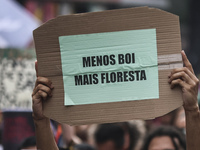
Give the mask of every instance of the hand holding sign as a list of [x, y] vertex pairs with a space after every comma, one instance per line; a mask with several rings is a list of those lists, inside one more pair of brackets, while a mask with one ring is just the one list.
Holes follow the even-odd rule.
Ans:
[[198, 79], [195, 75], [192, 67], [184, 51], [181, 52], [182, 56], [183, 62], [185, 66], [186, 67], [174, 69], [169, 76], [169, 83], [171, 84], [171, 88], [174, 88], [176, 84], [177, 85], [181, 86], [183, 94], [183, 100], [184, 104], [183, 104], [185, 111], [189, 111], [197, 109], [198, 107], [197, 99], [198, 91], [199, 80]]
[[50, 123], [50, 119], [45, 117], [43, 114], [43, 100], [45, 100], [49, 99], [47, 98], [52, 96], [52, 92], [53, 88], [52, 83], [48, 78], [38, 76], [38, 72], [37, 61], [35, 63], [35, 67], [37, 78], [34, 89], [33, 88], [32, 99], [33, 117], [34, 118], [35, 130], [36, 137], [37, 149], [49, 149], [58, 150], [58, 148], [56, 142], [55, 142], [53, 133], [51, 131]]
[[38, 77], [38, 75], [37, 60], [35, 63], [35, 67], [37, 79], [35, 85], [34, 89], [33, 90], [32, 97], [32, 101], [33, 105], [32, 103], [33, 113], [33, 117], [38, 120], [43, 119], [44, 117], [42, 110], [43, 110], [42, 107], [42, 101], [44, 100], [48, 100], [46, 99], [50, 96], [52, 96], [52, 88], [53, 90], [52, 82], [48, 79], [44, 77]]

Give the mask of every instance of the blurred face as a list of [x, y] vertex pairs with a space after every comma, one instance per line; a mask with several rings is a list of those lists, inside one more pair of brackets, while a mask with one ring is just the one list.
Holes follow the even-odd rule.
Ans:
[[171, 137], [165, 136], [159, 136], [161, 137], [156, 137], [152, 139], [148, 148], [148, 150], [175, 150], [175, 148], [170, 138]]

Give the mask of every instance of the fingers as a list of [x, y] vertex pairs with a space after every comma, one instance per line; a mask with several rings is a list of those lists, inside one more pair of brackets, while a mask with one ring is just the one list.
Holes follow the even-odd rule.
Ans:
[[36, 77], [38, 77], [38, 70], [37, 59], [35, 62], [35, 65]]
[[46, 97], [51, 97], [52, 95], [52, 90], [54, 87], [53, 88], [52, 83], [48, 78], [42, 77], [38, 77], [36, 81], [35, 87], [32, 94], [33, 99], [39, 99], [43, 98], [41, 99], [45, 100], [48, 98]]
[[183, 80], [179, 79], [175, 79], [177, 80], [172, 80], [171, 85], [170, 86], [172, 90], [176, 85], [178, 85], [182, 87], [182, 88], [187, 86], [187, 82], [186, 84]]
[[48, 78], [42, 77], [37, 77], [36, 83], [35, 84], [35, 88], [38, 84], [42, 84], [45, 85], [50, 88], [53, 88], [52, 83]]
[[48, 96], [52, 96], [52, 92], [51, 88], [48, 87], [42, 84], [38, 84], [34, 89], [33, 91], [33, 95], [34, 95], [38, 92], [41, 93], [39, 92], [43, 92], [47, 93]]
[[48, 94], [44, 91], [41, 90], [37, 91], [38, 92], [34, 95], [33, 96], [33, 101], [35, 99], [39, 99], [46, 100], [48, 96]]
[[198, 81], [197, 77], [187, 68], [185, 67], [181, 68], [179, 68], [172, 70], [171, 74], [169, 76], [169, 83], [173, 80], [180, 78], [181, 79], [187, 83], [189, 84], [193, 84], [193, 83]]
[[171, 84], [171, 88], [174, 88], [174, 86], [179, 85], [183, 88], [186, 89], [191, 89], [189, 88], [194, 87], [195, 90], [198, 89], [199, 81], [198, 79], [192, 71], [191, 73], [191, 70], [187, 67], [182, 67], [184, 68], [179, 68], [172, 70], [171, 75], [170, 73], [168, 82]]
[[182, 72], [184, 71], [173, 74], [169, 80], [169, 84], [170, 83], [174, 80], [179, 79], [191, 85], [194, 84], [193, 80], [191, 80], [189, 76], [184, 72]]
[[184, 65], [186, 67], [193, 73], [194, 73], [193, 69], [191, 64], [187, 58], [186, 54], [185, 53], [183, 49], [181, 52], [181, 53]]

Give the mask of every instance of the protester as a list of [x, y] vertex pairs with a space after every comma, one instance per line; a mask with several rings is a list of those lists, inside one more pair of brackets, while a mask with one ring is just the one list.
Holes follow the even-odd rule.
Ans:
[[95, 138], [97, 150], [135, 150], [135, 148], [140, 137], [140, 133], [135, 125], [136, 124], [131, 124], [127, 122], [124, 122], [120, 123], [116, 123], [102, 124], [98, 125], [98, 126], [95, 133]]
[[[193, 69], [184, 52], [183, 50], [181, 53], [185, 67], [174, 69], [173, 69], [168, 77], [169, 77], [169, 82], [170, 86], [172, 89], [176, 86], [180, 86], [182, 90], [183, 100], [183, 106], [185, 111], [186, 117], [186, 123], [187, 143], [187, 150], [195, 150], [199, 149], [200, 145], [199, 139], [200, 140], [199, 134], [200, 135], [200, 116], [199, 108], [197, 102], [198, 86], [199, 82], [197, 78], [194, 73]], [[39, 77], [37, 76], [35, 87], [33, 91], [32, 97], [33, 103], [33, 116], [35, 125], [36, 133], [37, 148], [39, 149], [46, 150], [46, 149], [50, 150], [54, 150], [58, 149], [56, 143], [55, 143], [53, 135], [50, 128], [50, 123], [49, 118], [47, 118], [43, 115], [42, 108], [42, 101], [48, 100], [48, 97], [53, 95], [52, 94], [53, 86], [51, 81], [48, 79], [44, 77]], [[37, 62], [36, 64], [36, 74], [37, 72]]]
[[125, 132], [122, 127], [115, 123], [112, 123], [108, 124], [102, 124], [98, 126], [96, 131], [95, 134], [95, 138], [97, 150], [123, 150], [124, 143], [125, 141], [124, 136]]
[[172, 126], [160, 126], [149, 133], [146, 138], [144, 142], [144, 146], [143, 146], [142, 150], [168, 150], [166, 149], [173, 150], [186, 150], [186, 147], [185, 136], [181, 131], [176, 128]]

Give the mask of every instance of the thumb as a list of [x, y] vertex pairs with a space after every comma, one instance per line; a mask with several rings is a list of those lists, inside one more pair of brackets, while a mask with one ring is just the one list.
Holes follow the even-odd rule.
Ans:
[[35, 65], [36, 77], [38, 77], [38, 70], [37, 59], [35, 62]]

